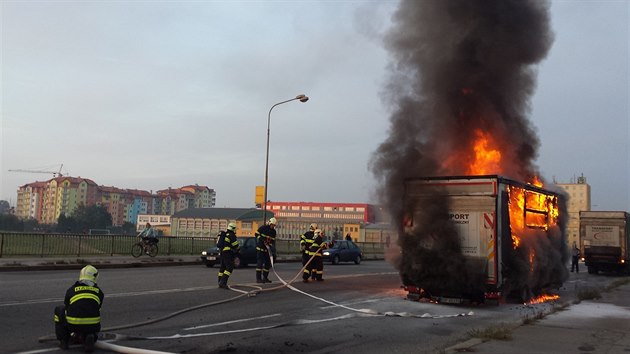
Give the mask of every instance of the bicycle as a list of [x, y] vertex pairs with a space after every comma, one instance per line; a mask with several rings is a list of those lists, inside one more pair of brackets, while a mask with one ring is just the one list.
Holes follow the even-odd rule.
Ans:
[[131, 253], [133, 257], [138, 258], [144, 253], [151, 257], [155, 257], [158, 253], [158, 247], [156, 241], [149, 241], [141, 240], [132, 246]]

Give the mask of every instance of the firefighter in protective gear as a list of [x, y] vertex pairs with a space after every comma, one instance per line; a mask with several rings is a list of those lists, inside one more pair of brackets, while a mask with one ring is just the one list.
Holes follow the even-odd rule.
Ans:
[[[275, 245], [276, 233], [275, 226], [277, 225], [277, 221], [275, 217], [272, 217], [267, 224], [260, 227], [255, 234], [256, 238], [256, 254], [257, 258], [256, 277], [256, 283], [271, 283], [271, 280], [268, 279], [269, 271], [271, 267], [271, 257], [275, 257]], [[270, 253], [267, 247], [271, 250], [271, 255]]]
[[219, 234], [219, 240], [217, 244], [220, 254], [220, 266], [218, 274], [218, 284], [220, 288], [228, 289], [227, 282], [234, 269], [234, 260], [239, 250], [240, 246], [235, 233], [236, 229], [236, 224], [232, 222], [228, 224], [227, 230]]
[[[310, 258], [311, 256], [309, 251], [314, 239], [314, 232], [318, 227], [316, 223], [311, 223], [309, 227], [309, 231], [306, 232], [300, 236], [300, 247], [302, 255], [302, 265], [305, 266]], [[308, 270], [304, 269], [304, 273]]]
[[64, 300], [64, 306], [57, 306], [54, 311], [55, 333], [62, 349], [67, 349], [71, 336], [76, 339], [82, 340], [85, 348], [86, 353], [94, 350], [94, 344], [101, 328], [100, 321], [100, 310], [104, 297], [104, 292], [97, 286], [98, 271], [95, 267], [88, 265], [80, 270], [79, 280], [67, 290]]
[[304, 270], [303, 277], [303, 282], [308, 282], [310, 277], [314, 277], [318, 281], [323, 281], [323, 263], [322, 254], [321, 250], [327, 248], [328, 244], [323, 241], [322, 233], [320, 229], [316, 229], [314, 232], [314, 238], [309, 250], [309, 254], [313, 258], [309, 266]]

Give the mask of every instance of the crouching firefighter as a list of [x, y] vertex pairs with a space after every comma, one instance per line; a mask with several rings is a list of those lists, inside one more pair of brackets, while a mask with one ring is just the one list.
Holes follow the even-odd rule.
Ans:
[[64, 300], [64, 306], [57, 306], [54, 311], [55, 333], [62, 349], [67, 349], [71, 340], [77, 343], [83, 343], [86, 352], [92, 352], [94, 349], [94, 344], [101, 328], [100, 319], [100, 310], [104, 298], [104, 294], [97, 284], [98, 272], [96, 268], [90, 265], [86, 265], [80, 272], [78, 281], [67, 290]]
[[[275, 228], [277, 221], [275, 217], [269, 219], [267, 224], [260, 227], [256, 233], [256, 254], [257, 258], [256, 277], [256, 283], [271, 283], [268, 277], [271, 266], [271, 257], [275, 255], [275, 246], [276, 232]], [[271, 250], [271, 255], [269, 251], [269, 250]]]
[[220, 252], [220, 268], [218, 274], [218, 284], [220, 288], [228, 289], [227, 282], [234, 268], [234, 261], [240, 247], [235, 233], [236, 227], [236, 223], [229, 223], [226, 231], [221, 233], [220, 233], [217, 245]]

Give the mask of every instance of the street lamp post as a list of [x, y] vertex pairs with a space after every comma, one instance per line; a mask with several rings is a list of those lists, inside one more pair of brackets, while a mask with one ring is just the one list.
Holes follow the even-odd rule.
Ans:
[[267, 212], [267, 203], [268, 173], [269, 152], [270, 132], [270, 123], [271, 113], [274, 107], [286, 103], [296, 100], [298, 100], [303, 103], [308, 101], [310, 98], [303, 94], [299, 94], [294, 98], [277, 103], [273, 105], [270, 109], [268, 113], [267, 140], [266, 145], [266, 152], [265, 175], [264, 195], [263, 218], [263, 226], [268, 218], [266, 218]]

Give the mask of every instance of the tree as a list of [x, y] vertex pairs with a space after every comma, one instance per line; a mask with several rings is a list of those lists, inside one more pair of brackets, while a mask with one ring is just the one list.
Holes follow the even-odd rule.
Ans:
[[136, 235], [137, 231], [136, 229], [136, 225], [132, 223], [128, 222], [124, 222], [122, 226], [122, 232], [126, 235]]
[[73, 212], [72, 218], [75, 220], [77, 229], [81, 230], [96, 229], [105, 229], [112, 226], [113, 221], [111, 215], [104, 206], [96, 205], [86, 206], [82, 204]]
[[9, 202], [8, 202], [5, 200], [0, 200], [0, 214], [8, 214], [10, 209], [11, 209]]
[[59, 217], [57, 223], [56, 231], [61, 233], [68, 232], [77, 232], [80, 230], [79, 229], [76, 224], [77, 224], [76, 220], [72, 217], [67, 217], [63, 212]]
[[24, 224], [17, 216], [10, 214], [0, 214], [0, 230], [7, 231], [23, 231], [24, 229]]

